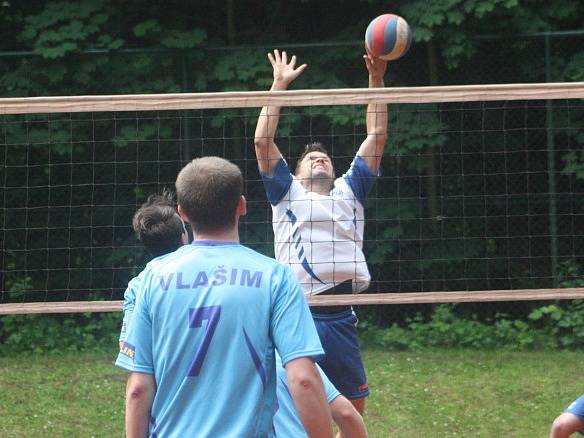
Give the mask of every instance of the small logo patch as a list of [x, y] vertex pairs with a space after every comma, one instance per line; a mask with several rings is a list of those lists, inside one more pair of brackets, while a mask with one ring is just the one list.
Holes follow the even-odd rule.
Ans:
[[122, 342], [120, 346], [120, 353], [125, 355], [133, 360], [135, 356], [135, 347], [132, 345], [126, 342]]
[[368, 389], [368, 384], [366, 383], [362, 385], [357, 388], [358, 391], [361, 392], [362, 392]]

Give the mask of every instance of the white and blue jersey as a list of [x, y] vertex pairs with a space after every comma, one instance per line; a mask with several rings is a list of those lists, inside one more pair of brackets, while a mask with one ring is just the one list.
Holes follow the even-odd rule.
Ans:
[[276, 397], [276, 374], [274, 350], [279, 349], [283, 363], [301, 357], [321, 358], [323, 351], [308, 306], [293, 272], [287, 267], [237, 243], [195, 241], [147, 268], [137, 293], [136, 306], [116, 364], [132, 372], [153, 374], [157, 386], [151, 412], [150, 437], [271, 436]]
[[318, 294], [348, 280], [352, 280], [354, 293], [361, 292], [369, 286], [370, 276], [363, 252], [364, 216], [364, 203], [378, 175], [373, 174], [362, 157], [356, 156], [346, 174], [336, 179], [333, 188], [327, 196], [306, 190], [289, 169], [285, 160], [281, 158], [275, 167], [272, 175], [261, 172], [268, 199], [272, 206], [275, 253], [276, 259], [292, 267], [303, 288], [306, 295]]
[[[276, 438], [299, 438], [308, 437], [300, 419], [287, 384], [287, 375], [285, 370], [278, 355], [276, 355], [277, 379], [278, 377], [277, 388], [277, 398], [278, 402], [276, 412], [274, 416], [274, 429]], [[322, 379], [326, 395], [327, 401], [329, 404], [341, 394], [330, 381], [320, 367], [316, 365]]]

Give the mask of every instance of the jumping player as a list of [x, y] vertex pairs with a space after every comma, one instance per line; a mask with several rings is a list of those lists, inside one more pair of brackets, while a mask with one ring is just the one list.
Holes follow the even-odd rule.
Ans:
[[[370, 276], [362, 249], [364, 225], [364, 206], [367, 196], [377, 177], [387, 136], [387, 105], [369, 104], [366, 113], [367, 136], [360, 146], [348, 171], [341, 177], [336, 179], [332, 161], [324, 147], [318, 143], [309, 144], [300, 158], [293, 176], [274, 140], [280, 116], [280, 107], [268, 106], [263, 108], [258, 119], [254, 140], [256, 156], [268, 199], [272, 206], [275, 252], [278, 260], [291, 266], [299, 279], [306, 295], [321, 294], [358, 293], [368, 288]], [[364, 413], [365, 399], [369, 392], [361, 356], [356, 327], [357, 319], [350, 306], [313, 308], [312, 313], [327, 357], [319, 363], [336, 388], [351, 401], [360, 413]], [[273, 83], [270, 91], [284, 90], [306, 69], [306, 63], [296, 68], [296, 56], [289, 61], [286, 52], [275, 51], [267, 55], [273, 68]], [[366, 54], [364, 59], [369, 75], [369, 87], [383, 87], [387, 62]]]
[[195, 239], [191, 245], [183, 246], [147, 269], [137, 296], [135, 311], [116, 364], [130, 371], [126, 392], [126, 432], [128, 437], [159, 436], [270, 436], [275, 405], [276, 374], [274, 349], [278, 349], [287, 372], [289, 387], [308, 435], [312, 437], [332, 437], [330, 412], [320, 377], [313, 363], [323, 352], [300, 286], [289, 268], [239, 244], [238, 219], [246, 213], [246, 202], [243, 196], [243, 178], [237, 166], [216, 156], [194, 159], [182, 169], [176, 180], [179, 215], [193, 227]]

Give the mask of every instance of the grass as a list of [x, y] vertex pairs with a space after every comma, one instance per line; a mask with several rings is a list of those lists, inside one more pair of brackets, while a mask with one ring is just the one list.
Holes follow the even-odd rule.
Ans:
[[413, 353], [391, 353], [369, 350], [365, 352], [369, 380], [374, 392], [368, 403], [366, 420], [371, 437], [531, 437], [548, 437], [551, 422], [573, 400], [584, 391], [583, 385], [574, 384], [581, 368], [582, 355], [577, 353], [555, 352], [533, 352], [527, 353], [460, 351], [444, 351]]
[[[569, 403], [583, 392], [584, 388], [576, 383], [581, 369], [582, 354], [565, 352], [534, 352], [526, 353], [443, 350], [428, 352], [387, 352], [366, 348], [364, 352], [372, 394], [367, 403], [366, 423], [371, 437], [514, 437], [547, 437], [550, 423]], [[114, 351], [105, 352], [22, 355], [0, 358], [0, 437], [122, 437], [123, 429], [125, 373], [113, 367]]]

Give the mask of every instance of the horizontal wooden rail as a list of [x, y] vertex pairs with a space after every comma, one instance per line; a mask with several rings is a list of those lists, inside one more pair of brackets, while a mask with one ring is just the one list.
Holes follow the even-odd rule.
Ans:
[[309, 297], [310, 306], [366, 305], [393, 304], [417, 304], [440, 303], [479, 302], [531, 301], [546, 300], [584, 299], [584, 288], [566, 288], [564, 289], [533, 289], [511, 290], [471, 291], [396, 293], [363, 294], [357, 295], [318, 295]]
[[[445, 303], [474, 302], [491, 302], [553, 300], [584, 299], [584, 288], [565, 288], [563, 289], [532, 289], [510, 290], [475, 291], [431, 292], [409, 293], [389, 293], [337, 295], [321, 295], [309, 296], [308, 301], [311, 306], [366, 305]], [[117, 312], [122, 310], [122, 301], [78, 301], [74, 302], [16, 303], [0, 304], [0, 315], [31, 314], [69, 313], [102, 312]]]
[[259, 107], [268, 105], [285, 106], [309, 106], [384, 103], [417, 103], [528, 100], [544, 100], [551, 99], [584, 98], [584, 82], [565, 83], [501, 84], [481, 85], [377, 88], [298, 90], [274, 91], [251, 91], [229, 92], [132, 95], [107, 95], [4, 98], [0, 98], [0, 114], [61, 113], [115, 111], [143, 111]]

